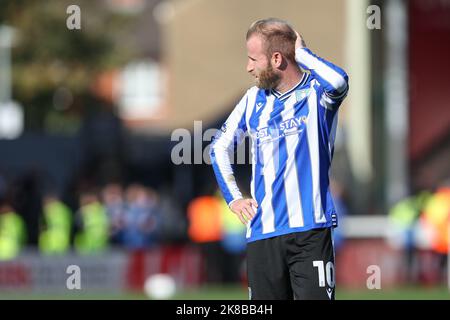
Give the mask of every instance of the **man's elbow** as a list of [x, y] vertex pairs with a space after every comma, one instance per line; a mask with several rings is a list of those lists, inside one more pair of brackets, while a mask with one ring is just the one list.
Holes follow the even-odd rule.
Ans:
[[208, 153], [210, 158], [210, 163], [214, 163], [215, 162], [216, 154], [216, 149], [214, 145], [215, 144], [211, 144], [210, 149]]
[[341, 69], [340, 72], [341, 77], [336, 81], [335, 86], [337, 93], [341, 94], [347, 91], [348, 89], [348, 85], [349, 79], [348, 75], [345, 71]]
[[215, 163], [217, 158], [223, 158], [223, 157], [225, 153], [222, 147], [218, 144], [211, 144], [209, 152], [209, 156], [212, 164]]

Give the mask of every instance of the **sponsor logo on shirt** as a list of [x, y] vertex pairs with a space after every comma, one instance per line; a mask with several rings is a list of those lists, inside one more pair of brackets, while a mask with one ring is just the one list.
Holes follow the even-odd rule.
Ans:
[[274, 126], [270, 126], [262, 128], [256, 131], [255, 137], [258, 144], [261, 144], [279, 139], [285, 136], [293, 134], [298, 134], [303, 131], [307, 122], [307, 116], [302, 116], [298, 117], [294, 117], [283, 121], [279, 123]]

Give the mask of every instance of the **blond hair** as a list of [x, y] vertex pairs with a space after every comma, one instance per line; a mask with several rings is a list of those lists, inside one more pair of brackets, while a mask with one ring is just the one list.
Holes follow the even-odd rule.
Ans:
[[289, 23], [283, 20], [275, 18], [268, 18], [253, 22], [249, 28], [246, 35], [246, 40], [248, 41], [250, 37], [256, 34], [262, 36], [266, 56], [270, 59], [274, 52], [279, 52], [288, 60], [295, 63], [295, 48], [296, 34], [293, 28], [289, 24]]

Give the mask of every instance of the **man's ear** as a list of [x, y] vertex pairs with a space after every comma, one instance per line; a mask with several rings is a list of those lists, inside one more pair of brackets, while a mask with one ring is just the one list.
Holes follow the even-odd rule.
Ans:
[[279, 52], [274, 52], [272, 55], [271, 62], [273, 66], [273, 67], [278, 68], [282, 65], [283, 59], [283, 57], [281, 53]]

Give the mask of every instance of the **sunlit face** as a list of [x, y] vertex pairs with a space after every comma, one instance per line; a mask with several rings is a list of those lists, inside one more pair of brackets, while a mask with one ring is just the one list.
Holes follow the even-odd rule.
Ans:
[[247, 53], [248, 55], [247, 70], [251, 75], [255, 77], [256, 83], [257, 86], [262, 89], [272, 89], [277, 87], [281, 79], [280, 75], [277, 71], [273, 69], [271, 62], [267, 57], [264, 50], [262, 38], [258, 35], [253, 35], [248, 39], [247, 44]]

